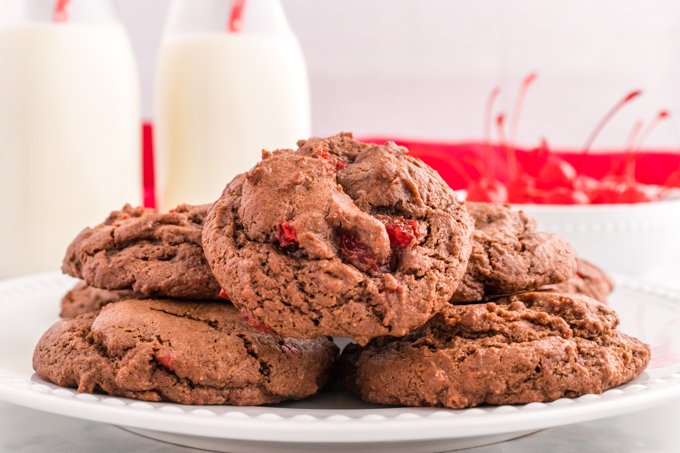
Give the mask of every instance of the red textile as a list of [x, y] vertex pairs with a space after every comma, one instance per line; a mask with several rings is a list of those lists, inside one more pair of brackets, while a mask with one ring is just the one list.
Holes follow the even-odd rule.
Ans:
[[[388, 140], [394, 140], [397, 144], [407, 147], [412, 155], [421, 159], [426, 163], [436, 169], [448, 184], [455, 189], [462, 189], [466, 187], [466, 176], [474, 181], [485, 170], [483, 162], [488, 162], [491, 174], [501, 181], [508, 182], [509, 178], [506, 149], [498, 146], [492, 146], [479, 142], [441, 143], [379, 137], [363, 137], [359, 140], [374, 143], [383, 143]], [[644, 150], [636, 154], [636, 179], [640, 182], [648, 184], [663, 184], [671, 173], [680, 168], [680, 151]], [[583, 156], [578, 151], [556, 150], [551, 152], [575, 166], [579, 173], [599, 179], [611, 170], [620, 168], [626, 156], [626, 152], [613, 150]], [[531, 175], [537, 175], [545, 159], [532, 150], [516, 149], [517, 162]]]

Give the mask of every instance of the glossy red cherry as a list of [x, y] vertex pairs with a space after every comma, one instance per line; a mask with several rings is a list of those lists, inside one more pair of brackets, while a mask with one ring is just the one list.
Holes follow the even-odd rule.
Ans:
[[220, 289], [220, 291], [218, 295], [218, 297], [223, 299], [228, 300], [230, 301], [231, 299], [227, 292], [223, 289]]
[[611, 179], [607, 179], [599, 182], [597, 187], [590, 191], [589, 195], [591, 200], [591, 204], [610, 204], [619, 202], [622, 193], [625, 189], [625, 183]]
[[596, 179], [592, 177], [585, 175], [577, 175], [574, 179], [573, 185], [573, 189], [581, 191], [588, 194], [592, 191], [598, 189], [600, 182]]
[[618, 202], [621, 203], [638, 203], [656, 201], [654, 196], [651, 192], [644, 189], [642, 185], [634, 184], [630, 184], [621, 191]]
[[404, 248], [410, 245], [414, 242], [420, 239], [420, 234], [418, 224], [416, 220], [399, 217], [385, 216], [381, 215], [376, 217], [385, 225], [392, 249], [399, 248]]
[[368, 245], [364, 243], [354, 231], [345, 230], [341, 230], [338, 234], [338, 240], [340, 252], [342, 256], [356, 267], [366, 272], [372, 273], [379, 271], [386, 271], [384, 263], [380, 263], [377, 258]]
[[590, 200], [587, 194], [581, 191], [567, 188], [556, 188], [556, 189], [545, 191], [539, 199], [541, 204], [573, 205], [574, 204], [588, 204]]
[[530, 176], [525, 174], [520, 178], [513, 180], [508, 187], [508, 201], [512, 203], [521, 204], [532, 203], [536, 203], [536, 198], [539, 194], [535, 186], [535, 179]]
[[541, 189], [550, 190], [558, 188], [566, 188], [570, 189], [574, 187], [574, 181], [577, 175], [575, 168], [570, 164], [564, 160], [554, 155], [549, 155], [546, 161], [539, 172], [536, 182], [536, 186]]
[[295, 246], [298, 245], [297, 234], [292, 222], [284, 221], [279, 225], [278, 232], [278, 237], [279, 243], [281, 247]]
[[492, 180], [485, 178], [469, 182], [467, 189], [467, 200], [477, 202], [506, 203], [508, 200], [508, 191], [505, 185], [501, 182], [497, 180]]
[[680, 168], [675, 171], [669, 175], [664, 184], [665, 186], [670, 187], [675, 187], [680, 188]]

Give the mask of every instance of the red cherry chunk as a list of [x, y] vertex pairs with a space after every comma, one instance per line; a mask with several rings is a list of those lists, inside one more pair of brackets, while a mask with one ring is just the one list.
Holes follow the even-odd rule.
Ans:
[[321, 158], [327, 161], [330, 165], [333, 171], [336, 172], [341, 170], [345, 168], [347, 165], [345, 162], [328, 154], [327, 152], [322, 152], [320, 155]]
[[176, 358], [174, 355], [170, 354], [166, 354], [162, 355], [158, 355], [156, 356], [156, 360], [164, 367], [168, 369], [172, 369], [172, 365], [174, 362]]
[[373, 272], [385, 270], [383, 263], [379, 263], [376, 256], [371, 250], [359, 237], [355, 232], [347, 230], [340, 230], [338, 237], [340, 252], [344, 258], [358, 268], [366, 272]]
[[278, 237], [279, 243], [281, 247], [298, 246], [297, 233], [291, 222], [285, 221], [279, 225], [278, 232]]
[[242, 308], [240, 311], [240, 314], [242, 318], [250, 327], [260, 332], [267, 333], [274, 333], [267, 325], [262, 322], [255, 319], [250, 312]]
[[218, 295], [218, 297], [223, 299], [228, 300], [230, 301], [231, 299], [227, 292], [223, 289], [220, 289], [220, 291]]
[[416, 220], [384, 215], [376, 215], [376, 218], [384, 224], [390, 240], [391, 248], [394, 249], [403, 248], [407, 247], [421, 238], [421, 234], [419, 230], [419, 226]]

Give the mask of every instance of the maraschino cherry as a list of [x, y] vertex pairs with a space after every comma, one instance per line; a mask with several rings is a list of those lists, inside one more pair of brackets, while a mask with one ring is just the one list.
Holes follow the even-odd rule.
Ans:
[[[635, 123], [628, 138], [625, 157], [617, 170], [613, 165], [601, 180], [580, 173], [584, 160], [601, 132], [618, 111], [642, 94], [641, 90], [630, 91], [606, 112], [586, 139], [579, 159], [575, 166], [551, 151], [546, 140], [542, 140], [539, 146], [529, 151], [522, 162], [530, 168], [529, 172], [518, 160], [515, 146], [520, 115], [529, 87], [537, 78], [536, 73], [531, 73], [522, 80], [510, 118], [503, 113], [493, 114], [493, 105], [500, 92], [498, 87], [493, 88], [487, 100], [484, 115], [484, 136], [489, 151], [486, 156], [469, 163], [480, 175], [474, 179], [456, 162], [451, 162], [451, 166], [466, 181], [468, 200], [497, 203], [582, 204], [639, 203], [659, 200], [665, 193], [659, 186], [639, 183], [636, 178], [636, 164], [639, 151], [644, 142], [661, 121], [669, 117], [668, 111], [662, 109], [645, 127], [641, 120]], [[499, 179], [493, 166], [493, 150], [491, 135], [494, 125], [496, 130], [499, 147], [506, 154], [508, 175], [507, 184]], [[665, 186], [680, 187], [680, 168], [669, 176]], [[505, 126], [509, 119], [509, 135], [505, 135]]]

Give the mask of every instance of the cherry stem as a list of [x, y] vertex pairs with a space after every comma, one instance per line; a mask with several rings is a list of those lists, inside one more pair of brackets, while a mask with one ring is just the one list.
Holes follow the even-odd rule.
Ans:
[[228, 31], [233, 32], [240, 32], [242, 27], [242, 21], [243, 11], [245, 4], [246, 0], [233, 0], [228, 21]]
[[638, 119], [633, 126], [630, 132], [626, 142], [625, 149], [625, 157], [623, 167], [620, 172], [629, 175], [629, 168], [630, 162], [634, 154], [634, 150], [636, 141], [639, 134], [644, 124], [642, 120]]
[[506, 143], [506, 152], [510, 174], [510, 180], [514, 180], [520, 176], [517, 173], [518, 169], [516, 153], [516, 141], [520, 115], [528, 89], [532, 83], [536, 80], [538, 74], [534, 73], [529, 73], [523, 80], [520, 86], [510, 118], [510, 130], [509, 139]]
[[57, 0], [53, 12], [52, 21], [56, 23], [62, 23], [68, 21], [68, 8], [71, 0]]
[[625, 169], [626, 176], [629, 182], [636, 182], [635, 178], [636, 164], [639, 150], [641, 149], [643, 143], [651, 134], [654, 129], [658, 126], [660, 122], [669, 117], [670, 113], [666, 110], [660, 110], [657, 114], [647, 125], [643, 130], [641, 121], [640, 124], [640, 131], [637, 135], [637, 141], [632, 144], [627, 154]]
[[484, 112], [484, 134], [485, 140], [487, 144], [491, 144], [491, 137], [493, 118], [492, 120], [493, 112], [493, 106], [497, 98], [500, 93], [500, 87], [494, 87], [490, 93], [487, 99]]
[[623, 106], [642, 94], [642, 90], [634, 90], [629, 93], [612, 107], [600, 120], [587, 139], [583, 148], [582, 155], [586, 155], [590, 150], [595, 140], [605, 126], [611, 119]]
[[508, 169], [510, 177], [509, 180], [513, 180], [518, 176], [516, 175], [517, 169], [517, 165], [516, 156], [513, 149], [508, 145], [505, 135], [504, 131], [505, 117], [504, 113], [499, 113], [496, 118], [496, 124], [498, 132], [499, 140], [501, 146], [505, 151], [508, 165]]
[[636, 144], [635, 148], [639, 150], [644, 142], [649, 137], [651, 133], [662, 121], [670, 116], [670, 112], [666, 110], [660, 110], [657, 114], [653, 119], [647, 126], [640, 134]]
[[500, 92], [500, 87], [494, 87], [487, 98], [484, 114], [484, 133], [485, 141], [488, 147], [485, 162], [485, 169], [486, 177], [490, 179], [492, 175], [493, 155], [493, 151], [491, 143], [491, 138], [493, 118], [493, 106]]
[[628, 136], [625, 147], [626, 152], [632, 151], [635, 145], [636, 140], [641, 129], [644, 123], [641, 119], [638, 119], [633, 126]]
[[514, 146], [517, 136], [519, 121], [525, 98], [526, 98], [526, 94], [530, 86], [537, 78], [537, 73], [534, 72], [527, 75], [520, 86], [510, 119], [511, 119], [509, 141], [510, 146]]

